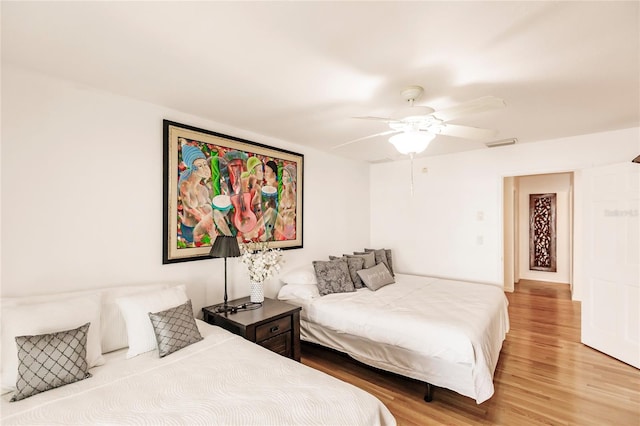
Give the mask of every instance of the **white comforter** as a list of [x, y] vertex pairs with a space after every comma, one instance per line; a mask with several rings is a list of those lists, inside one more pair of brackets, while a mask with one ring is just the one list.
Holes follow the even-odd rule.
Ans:
[[8, 402], [11, 393], [2, 396], [1, 424], [6, 425], [13, 424], [46, 425], [135, 424], [158, 425], [162, 424], [253, 425], [396, 425], [395, 420], [386, 407], [375, 397], [351, 385], [262, 348], [224, 330], [198, 321], [204, 340], [161, 359], [155, 350], [128, 360], [124, 358], [124, 350], [109, 354], [105, 365], [90, 370], [94, 377], [73, 384], [39, 394], [18, 402]]
[[[396, 274], [396, 283], [374, 291], [363, 289], [350, 293], [330, 294], [303, 304], [303, 319], [337, 332], [330, 337], [335, 341], [341, 334], [345, 334], [404, 349], [423, 358], [431, 358], [443, 360], [450, 364], [465, 364], [471, 367], [473, 386], [472, 396], [480, 403], [491, 397], [494, 390], [492, 380], [502, 343], [509, 328], [507, 301], [502, 289], [496, 286], [408, 275]], [[417, 374], [416, 378], [425, 378]]]

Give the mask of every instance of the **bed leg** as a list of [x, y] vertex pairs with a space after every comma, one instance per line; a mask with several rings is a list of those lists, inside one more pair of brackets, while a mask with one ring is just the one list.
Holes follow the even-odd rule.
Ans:
[[426, 383], [426, 390], [424, 398], [424, 401], [429, 402], [431, 402], [433, 397], [433, 387], [430, 383]]

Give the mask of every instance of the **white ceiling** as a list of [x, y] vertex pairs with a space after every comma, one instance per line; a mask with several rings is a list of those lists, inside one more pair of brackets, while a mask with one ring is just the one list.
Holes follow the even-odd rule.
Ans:
[[[2, 61], [168, 107], [256, 133], [324, 150], [353, 139], [387, 130], [385, 123], [353, 119], [357, 116], [388, 116], [404, 105], [399, 92], [407, 85], [422, 85], [426, 91], [418, 103], [439, 110], [486, 95], [504, 98], [507, 108], [468, 116], [452, 123], [498, 129], [497, 139], [517, 137], [520, 143], [640, 126], [640, 57], [639, 2], [151, 2], [1, 2]], [[385, 137], [376, 137], [332, 151], [338, 155], [372, 161], [398, 157]], [[480, 142], [439, 135], [423, 155], [487, 148]]]

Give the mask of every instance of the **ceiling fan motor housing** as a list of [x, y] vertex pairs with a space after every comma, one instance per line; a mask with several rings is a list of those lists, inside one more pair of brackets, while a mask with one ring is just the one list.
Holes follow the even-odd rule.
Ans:
[[420, 98], [424, 91], [422, 87], [420, 86], [408, 86], [408, 87], [403, 90], [402, 90], [401, 94], [403, 98], [404, 99], [408, 102], [414, 101]]

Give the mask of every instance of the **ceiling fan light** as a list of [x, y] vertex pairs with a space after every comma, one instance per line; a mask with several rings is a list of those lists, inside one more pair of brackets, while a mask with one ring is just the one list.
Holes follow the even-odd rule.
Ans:
[[435, 135], [428, 132], [413, 131], [409, 132], [405, 132], [394, 135], [388, 140], [400, 153], [407, 155], [413, 153], [417, 154], [422, 152], [427, 148], [429, 144], [435, 137]]

